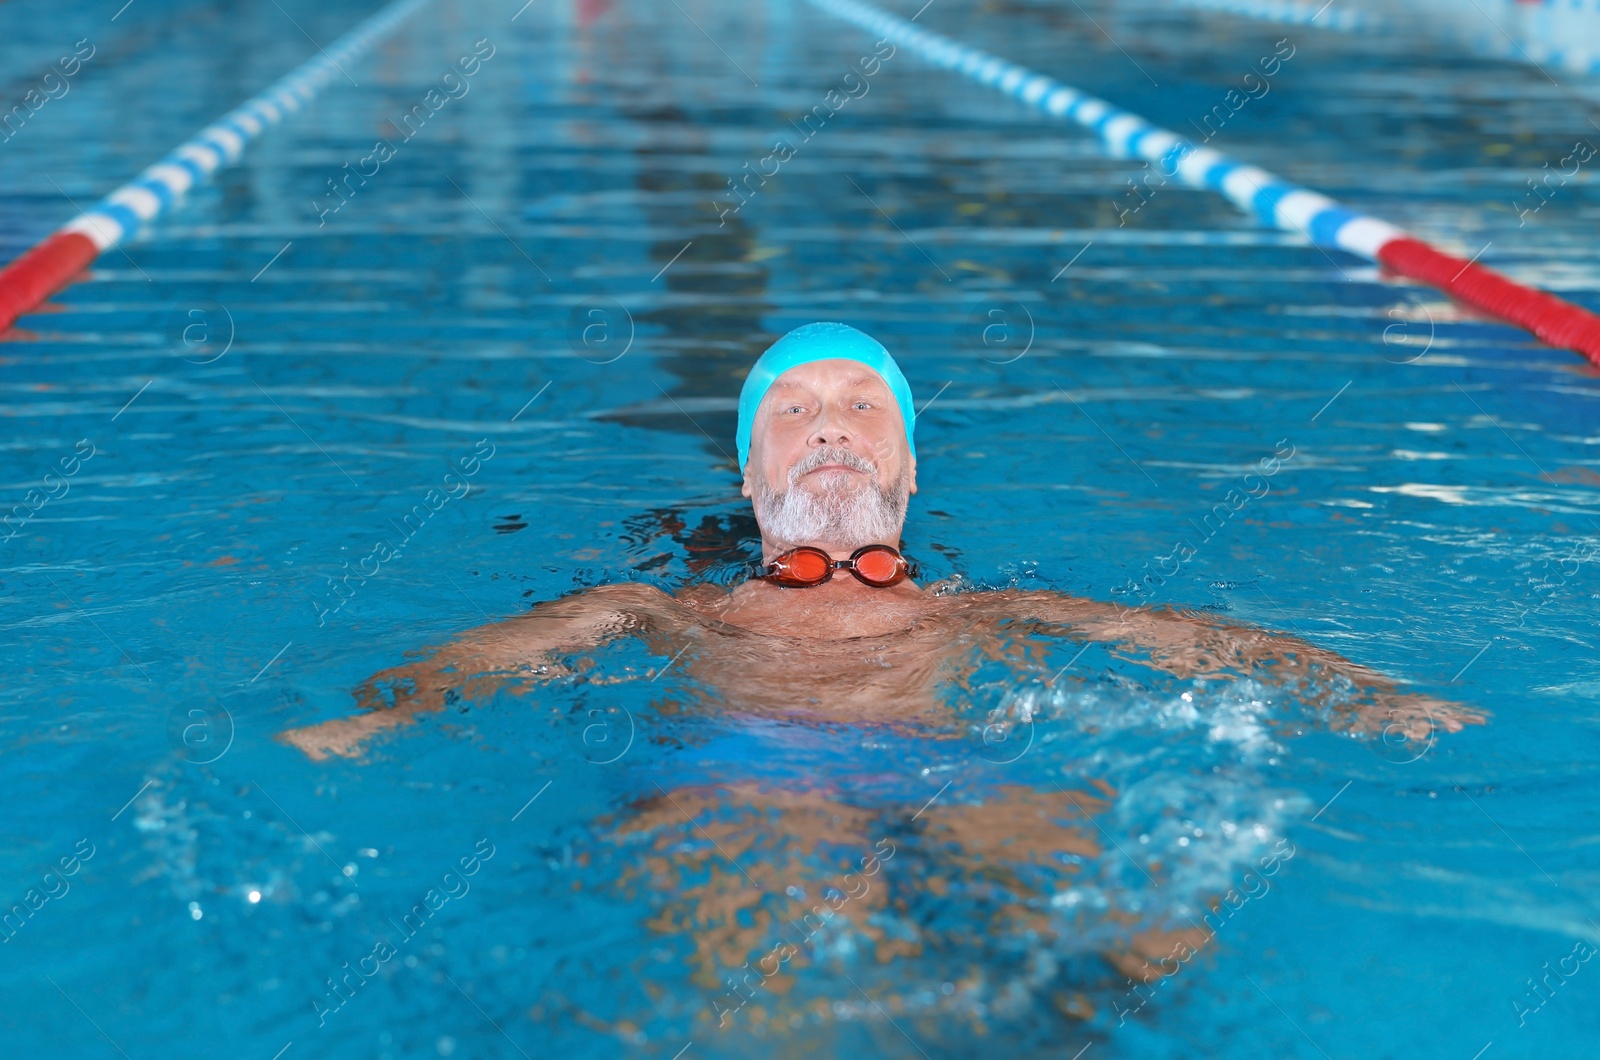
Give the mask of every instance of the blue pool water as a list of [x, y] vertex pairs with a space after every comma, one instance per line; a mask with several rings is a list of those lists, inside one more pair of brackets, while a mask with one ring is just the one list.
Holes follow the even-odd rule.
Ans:
[[[1141, 167], [991, 91], [898, 54], [809, 139], [794, 126], [873, 49], [870, 38], [802, 3], [438, 0], [167, 219], [27, 318], [1, 343], [0, 509], [52, 494], [0, 547], [5, 895], [0, 1033], [16, 1055], [117, 1056], [1173, 1056], [1483, 1057], [1584, 1055], [1599, 1028], [1600, 966], [1570, 956], [1600, 942], [1597, 604], [1597, 374], [1576, 357], [1241, 216], [1216, 195], [1171, 186], [1130, 198]], [[857, 323], [896, 353], [918, 398], [920, 476], [905, 543], [934, 578], [1182, 607], [1306, 639], [1486, 721], [1423, 743], [1347, 729], [1348, 687], [1315, 702], [1267, 681], [1191, 682], [1023, 623], [928, 715], [901, 725], [818, 723], [727, 698], [649, 644], [623, 639], [596, 653], [593, 669], [522, 694], [467, 697], [352, 760], [311, 761], [276, 735], [352, 713], [361, 681], [475, 625], [604, 581], [726, 582], [757, 541], [731, 458], [738, 381], [773, 337], [814, 318]], [[1267, 55], [1293, 48], [1267, 93], [1233, 115], [1213, 145], [1591, 308], [1600, 308], [1595, 196], [1586, 173], [1525, 213], [1526, 181], [1596, 134], [1578, 76], [1453, 52], [1413, 25], [1376, 38], [1156, 3], [934, 2], [918, 21], [1186, 132]], [[0, 102], [12, 107], [79, 40], [95, 48], [72, 84], [0, 143], [0, 252], [9, 259], [214, 118], [331, 42], [374, 8], [354, 3], [96, 5], [17, 0], [0, 8]], [[494, 49], [477, 76], [334, 211], [327, 188], [481, 40]], [[1231, 890], [1202, 952], [1141, 993], [1107, 960], [1138, 931], [1197, 923]], [[807, 955], [719, 1026], [732, 971], [793, 939]], [[873, 856], [870, 885], [809, 939], [799, 917]], [[1221, 521], [1214, 507], [1264, 458], [1287, 453], [1265, 493]], [[777, 136], [802, 142], [734, 212], [726, 187], [771, 153]], [[382, 538], [403, 547], [345, 601], [332, 589]], [[1136, 588], [1182, 542], [1193, 558]]]

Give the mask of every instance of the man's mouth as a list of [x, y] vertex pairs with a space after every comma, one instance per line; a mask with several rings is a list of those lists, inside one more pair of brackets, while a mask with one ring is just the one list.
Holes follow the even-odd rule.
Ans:
[[[842, 448], [835, 448], [833, 452], [813, 452], [790, 472], [789, 481], [792, 486], [806, 478], [841, 472], [870, 479], [874, 472], [873, 464], [858, 455]], [[828, 479], [835, 482], [839, 479]]]

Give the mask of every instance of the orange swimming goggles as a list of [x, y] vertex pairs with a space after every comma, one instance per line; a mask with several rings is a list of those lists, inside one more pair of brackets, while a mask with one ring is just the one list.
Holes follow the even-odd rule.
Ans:
[[917, 573], [916, 567], [895, 548], [880, 544], [872, 544], [856, 549], [848, 559], [835, 561], [825, 550], [810, 546], [802, 546], [784, 552], [765, 565], [756, 565], [751, 577], [767, 580], [782, 587], [795, 588], [813, 587], [829, 581], [837, 570], [849, 571], [859, 582], [877, 588], [887, 587]]

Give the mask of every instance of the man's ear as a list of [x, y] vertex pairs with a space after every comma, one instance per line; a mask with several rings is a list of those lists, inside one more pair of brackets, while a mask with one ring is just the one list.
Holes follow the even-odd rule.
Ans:
[[915, 457], [911, 457], [910, 462], [909, 485], [908, 494], [915, 494], [917, 490], [916, 473], [917, 465]]
[[747, 462], [742, 479], [741, 496], [748, 498], [753, 498], [753, 492], [750, 477], [749, 463]]

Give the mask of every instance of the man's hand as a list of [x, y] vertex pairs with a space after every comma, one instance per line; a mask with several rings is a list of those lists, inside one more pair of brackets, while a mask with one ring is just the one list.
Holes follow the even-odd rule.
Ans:
[[[1018, 609], [1017, 614], [1065, 627], [1068, 633], [1111, 644], [1113, 653], [1184, 678], [1203, 680], [1253, 676], [1281, 685], [1300, 685], [1308, 703], [1327, 706], [1336, 717], [1335, 727], [1352, 731], [1405, 735], [1406, 739], [1427, 740], [1438, 727], [1453, 733], [1470, 724], [1485, 724], [1486, 714], [1481, 710], [1416, 693], [1402, 692], [1395, 680], [1297, 637], [1219, 622], [1205, 615], [1166, 609], [1133, 608], [1045, 591], [1001, 593]], [[1354, 687], [1356, 700], [1348, 703], [1332, 702], [1344, 680]]]
[[279, 735], [279, 739], [302, 750], [311, 760], [322, 761], [333, 755], [350, 758], [357, 756], [364, 741], [379, 732], [412, 723], [414, 719], [407, 714], [380, 712], [335, 719], [317, 725], [289, 730]]
[[590, 651], [623, 632], [648, 632], [651, 618], [670, 597], [649, 586], [622, 582], [537, 605], [530, 613], [474, 629], [423, 659], [381, 671], [360, 684], [354, 694], [363, 713], [281, 733], [279, 739], [302, 750], [315, 761], [331, 756], [356, 757], [369, 737], [413, 723], [417, 714], [441, 712], [452, 695], [465, 700], [485, 700], [507, 685], [530, 685], [535, 681], [572, 673], [558, 661], [560, 655]]

